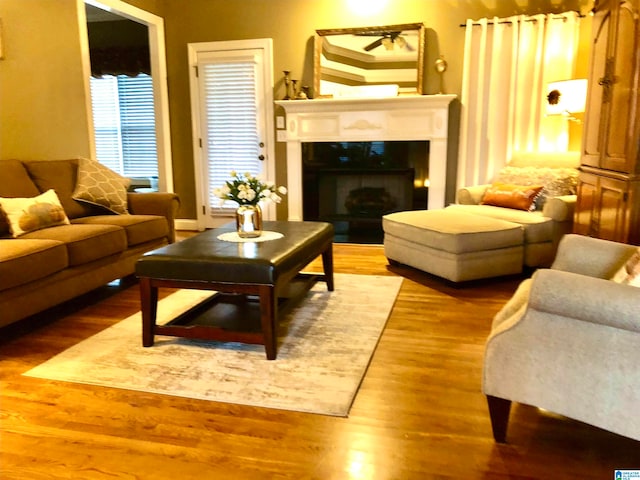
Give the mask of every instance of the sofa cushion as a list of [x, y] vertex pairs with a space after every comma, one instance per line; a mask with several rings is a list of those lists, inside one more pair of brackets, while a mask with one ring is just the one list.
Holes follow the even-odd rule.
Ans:
[[71, 224], [48, 228], [28, 233], [20, 238], [39, 239], [48, 239], [63, 242], [66, 246], [69, 259], [69, 266], [75, 266], [125, 251], [127, 244], [125, 229], [112, 225], [93, 225]]
[[510, 184], [496, 182], [489, 187], [482, 198], [481, 204], [491, 205], [508, 208], [529, 211], [534, 208], [534, 201], [543, 189], [543, 185], [531, 185], [527, 186]]
[[50, 189], [44, 193], [31, 198], [4, 198], [0, 197], [0, 205], [5, 213], [7, 218], [12, 236], [17, 237], [34, 230], [41, 229], [57, 225], [68, 224], [69, 221], [54, 190]]
[[538, 211], [528, 212], [489, 205], [457, 205], [446, 206], [445, 210], [453, 209], [466, 212], [466, 213], [498, 219], [519, 224], [524, 228], [524, 241], [528, 244], [532, 243], [549, 242], [553, 240], [554, 227], [552, 219], [545, 217]]
[[32, 180], [22, 161], [18, 160], [0, 160], [0, 179], [3, 179], [0, 183], [0, 196], [5, 197], [32, 197], [41, 193], [38, 189], [36, 184]]
[[94, 160], [79, 158], [78, 173], [76, 186], [73, 194], [73, 198], [79, 201], [103, 207], [114, 213], [121, 214], [127, 214], [127, 189], [130, 184], [130, 179], [123, 177], [105, 166]]
[[[37, 187], [31, 179], [25, 167], [21, 161], [9, 159], [10, 160], [0, 160], [0, 197], [5, 197], [9, 198], [20, 197], [24, 198], [37, 196], [40, 192]], [[9, 235], [9, 225], [4, 212], [0, 208], [0, 237]]]
[[72, 222], [79, 224], [115, 225], [124, 228], [126, 232], [128, 245], [132, 246], [159, 239], [168, 236], [169, 228], [165, 217], [152, 215], [99, 215], [76, 219]]
[[0, 291], [31, 282], [46, 277], [67, 267], [68, 263], [67, 251], [63, 243], [54, 240], [21, 239], [0, 239]]
[[84, 204], [73, 199], [72, 195], [76, 186], [78, 165], [78, 159], [69, 159], [67, 160], [32, 160], [24, 161], [25, 166], [34, 182], [37, 186], [40, 192], [44, 192], [51, 188], [55, 190], [68, 217], [71, 219], [92, 214], [93, 210], [90, 205]]

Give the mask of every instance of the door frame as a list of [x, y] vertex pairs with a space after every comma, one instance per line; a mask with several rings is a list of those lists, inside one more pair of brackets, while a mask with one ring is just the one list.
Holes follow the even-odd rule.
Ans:
[[[198, 80], [195, 74], [198, 53], [205, 52], [256, 49], [264, 50], [264, 60], [263, 64], [264, 84], [263, 96], [265, 105], [266, 167], [266, 180], [276, 183], [273, 87], [273, 41], [270, 37], [261, 39], [236, 40], [192, 43], [187, 43], [190, 87], [193, 154], [196, 200], [197, 204], [196, 213], [197, 228], [201, 231], [205, 229], [207, 214], [205, 208], [208, 192], [204, 191], [203, 186], [200, 180], [204, 175], [202, 158], [202, 150], [200, 146], [201, 131], [200, 112], [201, 107], [194, 92], [198, 92]], [[276, 220], [276, 205], [269, 202], [263, 209], [265, 220]], [[221, 223], [226, 223], [229, 218], [225, 218]]]
[[158, 160], [159, 180], [159, 191], [174, 192], [173, 169], [172, 164], [169, 110], [164, 22], [163, 18], [119, 0], [76, 0], [78, 7], [78, 13], [83, 66], [86, 92], [88, 120], [90, 127], [90, 147], [92, 158], [96, 158], [95, 132], [93, 124], [93, 120], [89, 79], [91, 74], [87, 22], [85, 11], [85, 3], [94, 6], [144, 25], [148, 27], [148, 34], [154, 102], [156, 145]]

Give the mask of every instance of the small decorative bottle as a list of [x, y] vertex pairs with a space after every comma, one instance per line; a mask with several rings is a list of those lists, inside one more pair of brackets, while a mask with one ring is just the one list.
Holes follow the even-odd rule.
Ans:
[[291, 82], [290, 77], [290, 71], [283, 71], [284, 75], [285, 95], [282, 100], [289, 100], [293, 98], [290, 95], [290, 86]]

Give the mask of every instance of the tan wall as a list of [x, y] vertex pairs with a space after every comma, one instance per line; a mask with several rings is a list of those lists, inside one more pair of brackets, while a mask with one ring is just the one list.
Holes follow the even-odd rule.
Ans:
[[[195, 218], [196, 206], [191, 135], [189, 86], [186, 43], [257, 38], [273, 38], [274, 52], [275, 99], [283, 97], [282, 70], [288, 70], [304, 84], [312, 85], [312, 39], [316, 29], [422, 22], [427, 26], [426, 72], [426, 93], [437, 93], [438, 78], [433, 69], [433, 62], [442, 53], [449, 64], [444, 83], [446, 93], [460, 94], [461, 85], [464, 29], [458, 26], [468, 18], [475, 18], [581, 10], [584, 14], [591, 6], [594, 0], [565, 0], [560, 3], [550, 0], [519, 2], [511, 0], [388, 0], [386, 8], [376, 15], [358, 15], [347, 9], [346, 0], [125, 0], [130, 4], [165, 18], [172, 149], [175, 189], [182, 199], [181, 218]], [[0, 110], [0, 158], [15, 156], [45, 156], [52, 157], [89, 155], [89, 141], [81, 77], [79, 35], [75, 16], [76, 0], [0, 0], [0, 15], [5, 25], [6, 61], [0, 61], [0, 94], [2, 98]], [[276, 144], [277, 183], [286, 184], [286, 158], [283, 144]], [[278, 210], [281, 219], [285, 216], [286, 202]], [[26, 4], [32, 7], [28, 18], [23, 14]]]
[[[288, 70], [305, 85], [313, 84], [312, 39], [316, 29], [336, 28], [423, 22], [427, 28], [426, 69], [426, 93], [437, 93], [440, 84], [432, 65], [439, 55], [444, 55], [449, 67], [444, 77], [445, 92], [460, 95], [462, 76], [462, 62], [464, 43], [464, 29], [458, 26], [468, 18], [501, 17], [522, 13], [560, 12], [572, 9], [586, 11], [585, 1], [564, 0], [563, 5], [552, 7], [548, 1], [526, 2], [526, 7], [518, 8], [515, 2], [503, 0], [486, 1], [454, 0], [389, 0], [386, 7], [377, 15], [360, 16], [347, 9], [345, 0], [189, 0], [189, 9], [181, 2], [168, 0], [165, 4], [166, 27], [175, 187], [184, 202], [181, 215], [195, 217], [195, 194], [193, 184], [193, 158], [189, 104], [189, 91], [186, 43], [269, 37], [273, 38], [274, 52], [275, 99], [284, 97], [282, 70]], [[277, 184], [286, 184], [286, 157], [284, 143], [276, 145]], [[280, 218], [286, 217], [286, 201], [279, 206], [278, 214]]]
[[0, 0], [0, 16], [3, 26], [2, 39], [5, 58], [0, 61], [0, 158], [65, 158], [90, 155], [89, 124], [86, 102], [85, 77], [82, 70], [80, 38], [75, 0]]

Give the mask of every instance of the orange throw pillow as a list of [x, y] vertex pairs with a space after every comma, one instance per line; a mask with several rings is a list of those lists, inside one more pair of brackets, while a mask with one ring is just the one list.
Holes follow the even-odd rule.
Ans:
[[540, 193], [544, 187], [540, 185], [522, 186], [499, 183], [495, 183], [488, 188], [483, 197], [481, 204], [498, 206], [527, 211], [534, 209], [534, 202], [536, 198]]

